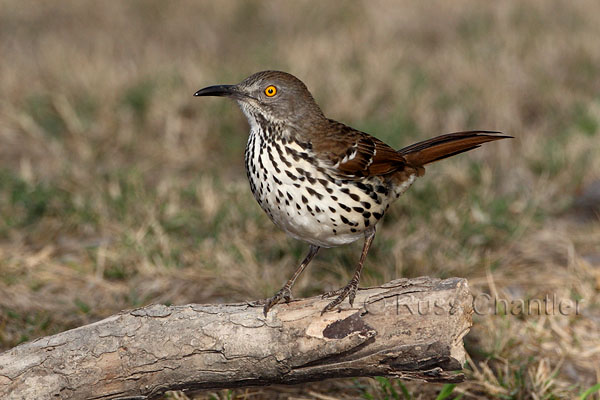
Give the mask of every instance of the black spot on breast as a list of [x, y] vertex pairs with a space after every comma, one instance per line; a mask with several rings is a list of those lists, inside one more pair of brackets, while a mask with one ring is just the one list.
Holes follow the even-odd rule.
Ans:
[[336, 213], [336, 209], [330, 206], [329, 209], [332, 213]]
[[293, 181], [296, 181], [297, 179], [297, 177], [289, 171], [287, 169], [285, 172], [288, 177]]
[[308, 199], [303, 195], [302, 195], [301, 199], [304, 204], [307, 204], [308, 203]]
[[283, 163], [289, 168], [293, 167], [292, 166], [292, 163], [288, 161], [285, 157], [282, 157], [280, 158]]
[[308, 150], [312, 149], [312, 144], [309, 142], [302, 142], [298, 141], [296, 142], [302, 149], [307, 150]]
[[274, 147], [278, 154], [281, 161], [289, 168], [293, 167], [292, 166], [291, 162], [288, 161], [286, 157], [285, 157], [281, 148], [277, 142], [274, 142]]
[[368, 212], [365, 212], [362, 214], [364, 218], [368, 219], [369, 218], [371, 217], [371, 213], [367, 211]]
[[278, 165], [274, 158], [273, 153], [272, 151], [269, 151], [268, 154], [270, 160], [274, 168], [277, 173], [281, 173], [281, 171], [278, 167]]
[[378, 221], [383, 215], [379, 213], [374, 212], [373, 215]]
[[373, 191], [373, 186], [369, 184], [364, 184], [360, 182], [356, 182], [356, 187], [358, 188], [367, 194]]
[[343, 223], [349, 225], [351, 225], [350, 221], [344, 216], [342, 215], [340, 216]]
[[294, 161], [298, 162], [300, 157], [299, 156], [298, 152], [297, 152], [293, 149], [289, 147], [285, 146], [285, 150], [287, 154], [291, 155], [294, 160]]
[[359, 213], [363, 213], [364, 211], [365, 210], [361, 207], [353, 207], [353, 210]]
[[303, 160], [309, 161], [309, 162], [313, 160], [314, 159], [307, 154], [309, 153], [302, 152], [304, 153], [299, 153], [300, 158], [305, 159]]
[[374, 192], [373, 191], [370, 195], [370, 197], [374, 200], [376, 204], [380, 205], [381, 203], [381, 198]]
[[343, 209], [348, 212], [351, 211], [351, 208], [342, 203], [338, 203], [339, 206]]
[[306, 189], [309, 194], [313, 196], [315, 196], [320, 200], [322, 200], [323, 196], [323, 195], [317, 192], [313, 189], [309, 187], [306, 188]]
[[364, 201], [360, 203], [362, 204], [364, 208], [369, 209], [371, 208], [371, 203]]

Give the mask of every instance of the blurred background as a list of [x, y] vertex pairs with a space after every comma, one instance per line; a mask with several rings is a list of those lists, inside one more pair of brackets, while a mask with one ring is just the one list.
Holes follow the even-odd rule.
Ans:
[[[196, 399], [279, 398], [431, 399], [443, 390], [453, 392], [448, 398], [550, 399], [584, 397], [600, 379], [600, 3], [596, 1], [408, 2], [385, 1], [295, 2], [255, 1], [129, 1], [125, 2], [0, 0], [0, 350], [5, 350], [25, 341], [99, 320], [118, 311], [151, 303], [234, 302], [268, 297], [281, 287], [306, 252], [307, 245], [287, 237], [269, 221], [252, 197], [242, 164], [248, 124], [235, 104], [223, 99], [192, 98], [195, 90], [212, 84], [235, 83], [264, 68], [290, 71], [306, 83], [328, 116], [370, 133], [398, 148], [442, 133], [471, 129], [499, 130], [516, 137], [436, 164], [392, 207], [384, 219], [366, 264], [361, 286], [381, 284], [397, 277], [467, 277], [475, 294], [486, 293], [506, 299], [542, 299], [547, 295], [582, 301], [578, 315], [533, 315], [504, 313], [474, 316], [474, 327], [466, 339], [468, 381], [455, 387], [369, 378], [326, 381], [303, 386], [258, 388], [197, 394]], [[353, 274], [362, 243], [322, 252], [295, 285], [295, 297], [315, 295], [344, 285]], [[171, 398], [188, 399], [183, 393], [170, 393]]]

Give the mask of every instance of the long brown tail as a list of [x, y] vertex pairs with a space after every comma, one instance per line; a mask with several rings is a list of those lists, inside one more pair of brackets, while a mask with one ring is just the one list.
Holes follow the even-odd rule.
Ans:
[[513, 137], [494, 131], [465, 131], [441, 135], [427, 140], [422, 141], [398, 150], [399, 153], [403, 155], [410, 165], [417, 167], [421, 167], [427, 164], [446, 158], [480, 147], [483, 143]]

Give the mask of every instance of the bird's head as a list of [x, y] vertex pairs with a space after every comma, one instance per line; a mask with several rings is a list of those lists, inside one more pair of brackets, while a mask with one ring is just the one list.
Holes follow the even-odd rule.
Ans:
[[193, 96], [220, 96], [235, 99], [248, 119], [251, 125], [256, 124], [260, 118], [274, 123], [296, 127], [302, 127], [314, 120], [324, 119], [322, 112], [305, 85], [299, 79], [288, 73], [277, 71], [264, 71], [253, 74], [237, 85], [219, 85], [206, 87], [196, 92]]

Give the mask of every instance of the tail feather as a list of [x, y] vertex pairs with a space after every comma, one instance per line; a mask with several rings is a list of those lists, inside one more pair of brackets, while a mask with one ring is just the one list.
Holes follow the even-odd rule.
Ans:
[[494, 131], [463, 131], [442, 135], [416, 143], [397, 151], [404, 156], [410, 166], [421, 167], [427, 164], [446, 158], [480, 147], [483, 143], [513, 137]]

